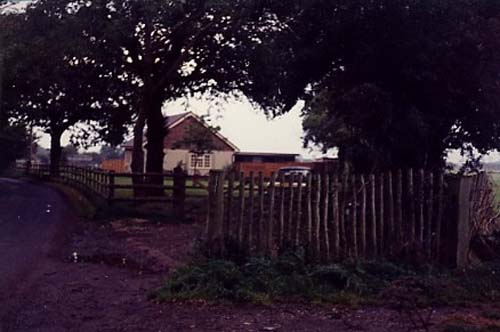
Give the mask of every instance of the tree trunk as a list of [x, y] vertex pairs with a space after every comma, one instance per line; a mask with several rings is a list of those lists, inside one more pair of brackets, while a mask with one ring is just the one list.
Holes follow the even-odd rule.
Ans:
[[[158, 98], [152, 97], [149, 102], [143, 103], [143, 107], [147, 107], [147, 143], [146, 173], [152, 173], [153, 175], [146, 177], [146, 182], [151, 185], [159, 186], [163, 185], [163, 176], [160, 175], [163, 173], [164, 153], [164, 139], [166, 132], [163, 115], [162, 114], [162, 99]], [[164, 190], [160, 188], [156, 189], [153, 189], [149, 192], [155, 196], [161, 196], [164, 194]]]
[[54, 177], [59, 176], [59, 168], [62, 154], [61, 139], [62, 133], [65, 131], [59, 130], [52, 130], [50, 134], [51, 138], [50, 159], [50, 175]]
[[132, 179], [134, 187], [134, 197], [140, 197], [145, 195], [144, 190], [140, 188], [136, 188], [135, 186], [144, 184], [144, 177], [136, 174], [140, 174], [144, 173], [144, 157], [143, 144], [144, 130], [146, 117], [145, 110], [141, 109], [139, 113], [138, 118], [134, 126], [134, 134], [132, 156], [131, 166], [131, 170], [133, 174]]

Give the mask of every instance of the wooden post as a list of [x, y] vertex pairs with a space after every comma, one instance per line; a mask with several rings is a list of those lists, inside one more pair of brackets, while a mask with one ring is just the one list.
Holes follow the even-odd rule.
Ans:
[[216, 199], [215, 221], [216, 231], [216, 239], [221, 240], [225, 237], [224, 228], [224, 194], [225, 176], [225, 172], [221, 171], [217, 171], [216, 176], [217, 176]]
[[320, 243], [320, 228], [321, 220], [320, 216], [321, 188], [321, 177], [319, 174], [315, 176], [315, 181], [316, 189], [315, 187], [314, 221], [314, 235], [315, 251], [315, 255], [316, 259], [320, 259], [321, 250]]
[[425, 248], [424, 237], [424, 227], [425, 223], [424, 214], [424, 198], [425, 200], [424, 194], [425, 196], [424, 190], [425, 174], [423, 169], [419, 169], [419, 191], [418, 196], [419, 211], [418, 209], [419, 217], [419, 244], [420, 248]]
[[185, 217], [185, 209], [186, 187], [186, 174], [181, 166], [177, 166], [174, 170], [174, 175], [173, 179], [174, 183], [173, 194], [173, 200], [174, 214], [175, 218], [179, 221], [184, 221]]
[[379, 207], [378, 230], [378, 238], [380, 255], [381, 253], [382, 255], [385, 249], [385, 236], [384, 232], [385, 228], [385, 224], [384, 203], [384, 174], [382, 173], [380, 174], [379, 185]]
[[367, 198], [367, 194], [365, 178], [363, 174], [360, 177], [361, 189], [361, 193], [362, 197], [361, 198], [361, 221], [360, 219], [361, 225], [361, 251], [363, 256], [366, 256], [367, 250], [366, 241], [367, 243], [366, 221]]
[[426, 235], [426, 239], [427, 257], [430, 258], [432, 257], [432, 248], [433, 240], [432, 242], [433, 228], [433, 217], [434, 211], [433, 213], [434, 199], [434, 175], [431, 171], [428, 175], [429, 175], [429, 190], [427, 202], [427, 216]]
[[293, 208], [294, 210], [294, 188], [296, 176], [292, 173], [289, 177], [289, 187], [288, 187], [290, 194], [289, 198], [288, 213], [288, 218], [286, 230], [287, 235], [286, 239], [288, 244], [292, 244], [293, 243], [292, 238], [292, 232], [294, 217]]
[[285, 192], [284, 179], [284, 175], [280, 174], [279, 178], [280, 192], [280, 199], [279, 220], [279, 243], [280, 249], [282, 249], [284, 244], [285, 231], [284, 227], [285, 211]]
[[258, 224], [258, 228], [257, 233], [258, 231], [257, 249], [259, 252], [262, 251], [266, 244], [265, 240], [264, 223], [264, 200], [265, 186], [264, 182], [263, 173], [259, 172], [258, 186], [259, 204]]
[[402, 193], [403, 173], [401, 169], [399, 169], [397, 175], [397, 179], [396, 202], [396, 234], [398, 242], [401, 243], [404, 241], [403, 236], [403, 230], [407, 229], [405, 228], [403, 224], [402, 203]]
[[237, 232], [238, 236], [238, 239], [241, 244], [244, 242], [244, 235], [243, 231], [244, 229], [245, 207], [245, 180], [244, 173], [240, 171], [239, 180], [239, 205], [238, 226]]
[[331, 261], [330, 260], [330, 254], [329, 229], [328, 225], [329, 217], [329, 205], [330, 189], [329, 187], [330, 183], [330, 179], [328, 174], [324, 174], [322, 181], [324, 189], [323, 200], [323, 230], [324, 234], [323, 238], [324, 244], [324, 255], [323, 255], [327, 262]]
[[353, 174], [351, 179], [352, 183], [352, 231], [351, 229], [352, 235], [352, 246], [353, 252], [352, 250], [353, 257], [357, 259], [359, 255], [358, 241], [358, 237], [357, 235], [358, 231], [357, 214], [357, 207], [358, 203], [357, 198], [357, 190], [356, 175]]
[[393, 175], [391, 171], [389, 171], [387, 176], [388, 184], [388, 199], [387, 197], [388, 205], [388, 212], [389, 216], [388, 225], [388, 237], [389, 249], [392, 253], [392, 249], [396, 240], [395, 232], [394, 219], [394, 202], [393, 179]]
[[439, 261], [441, 257], [441, 231], [443, 220], [443, 216], [444, 194], [444, 174], [441, 170], [439, 173], [438, 186], [438, 207], [436, 225], [435, 230], [436, 228], [435, 241], [435, 251], [436, 259]]
[[110, 171], [108, 174], [109, 179], [108, 190], [108, 203], [110, 203], [111, 204], [114, 198], [115, 188], [114, 189], [115, 183], [115, 173], [114, 171]]
[[410, 219], [409, 222], [410, 223], [409, 228], [409, 235], [410, 233], [409, 239], [411, 244], [414, 244], [416, 235], [416, 229], [415, 206], [415, 199], [413, 183], [413, 170], [409, 169], [407, 174], [408, 178], [408, 194]]
[[339, 204], [339, 180], [337, 175], [334, 175], [332, 183], [332, 204], [333, 233], [333, 244], [334, 250], [333, 254], [336, 259], [340, 258], [340, 236], [339, 221], [340, 217]]
[[275, 191], [276, 173], [272, 172], [271, 176], [269, 188], [269, 200], [270, 200], [268, 216], [267, 235], [267, 241], [266, 248], [269, 255], [271, 255], [273, 251], [274, 243], [274, 238], [273, 233], [274, 225], [275, 195]]
[[345, 171], [342, 175], [342, 188], [340, 192], [342, 193], [339, 215], [340, 215], [339, 223], [340, 225], [339, 230], [340, 228], [340, 237], [341, 243], [342, 255], [345, 255], [348, 251], [348, 245], [346, 233], [346, 207], [348, 187], [348, 175]]
[[226, 227], [228, 234], [229, 237], [234, 238], [238, 238], [236, 228], [235, 230], [235, 225], [233, 222], [233, 199], [234, 191], [235, 175], [234, 171], [229, 173], [228, 182], [227, 205]]
[[371, 233], [372, 251], [376, 256], [378, 252], [377, 235], [377, 225], [376, 202], [376, 179], [374, 174], [370, 175], [370, 182], [371, 188], [370, 192], [371, 196], [370, 198], [371, 210]]
[[303, 185], [303, 175], [299, 173], [298, 182], [297, 207], [297, 211], [295, 227], [295, 231], [294, 242], [296, 248], [300, 245], [300, 233], [302, 221], [302, 207]]
[[310, 248], [312, 248], [312, 195], [312, 173], [307, 174], [307, 195], [306, 199], [307, 209], [307, 243]]
[[249, 188], [249, 199], [248, 228], [247, 226], [248, 232], [248, 247], [251, 251], [252, 250], [254, 245], [253, 241], [254, 233], [253, 235], [254, 227], [253, 228], [254, 220], [254, 198], [255, 182], [254, 173], [250, 171]]

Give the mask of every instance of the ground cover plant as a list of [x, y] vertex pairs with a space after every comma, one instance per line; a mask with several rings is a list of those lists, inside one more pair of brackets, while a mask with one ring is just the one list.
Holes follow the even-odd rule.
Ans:
[[262, 303], [270, 303], [276, 301], [311, 301], [325, 303], [364, 304], [384, 303], [398, 310], [407, 310], [409, 303], [416, 308], [430, 308], [438, 306], [457, 305], [473, 302], [496, 301], [500, 294], [500, 262], [486, 264], [482, 266], [460, 271], [455, 271], [430, 267], [412, 268], [385, 261], [376, 260], [359, 262], [348, 262], [340, 264], [318, 265], [308, 264], [301, 253], [291, 252], [273, 259], [262, 257], [243, 259], [237, 255], [224, 259], [197, 260], [173, 273], [162, 287], [152, 293], [152, 297], [160, 301], [196, 300]]

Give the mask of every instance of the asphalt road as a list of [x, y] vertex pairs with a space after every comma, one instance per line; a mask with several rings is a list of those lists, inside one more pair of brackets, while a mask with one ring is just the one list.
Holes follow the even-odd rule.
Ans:
[[0, 332], [3, 330], [2, 326], [13, 312], [17, 298], [43, 270], [51, 256], [61, 255], [57, 250], [65, 241], [65, 226], [70, 223], [72, 215], [63, 197], [52, 188], [23, 181], [0, 178]]

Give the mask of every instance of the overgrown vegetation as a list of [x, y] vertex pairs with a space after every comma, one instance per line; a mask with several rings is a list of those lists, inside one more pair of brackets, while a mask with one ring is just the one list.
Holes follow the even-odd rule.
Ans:
[[497, 301], [500, 288], [500, 264], [490, 265], [466, 271], [456, 272], [438, 270], [428, 267], [416, 270], [385, 261], [368, 261], [353, 263], [322, 265], [307, 265], [303, 255], [299, 253], [287, 253], [275, 259], [258, 257], [242, 260], [235, 257], [228, 259], [210, 259], [197, 261], [174, 272], [162, 287], [151, 295], [160, 301], [197, 300], [266, 303], [283, 300], [305, 300], [318, 302], [356, 304], [375, 303], [380, 300], [398, 310], [409, 303], [416, 308], [423, 308], [474, 301]]

